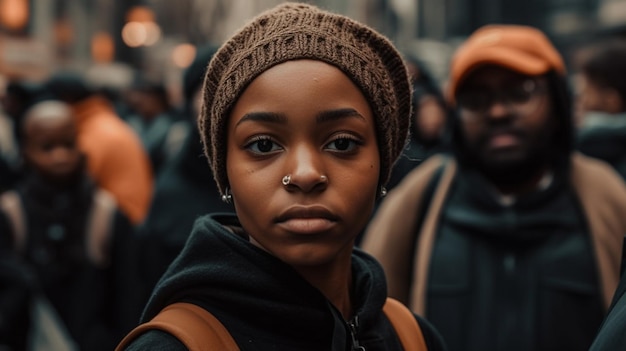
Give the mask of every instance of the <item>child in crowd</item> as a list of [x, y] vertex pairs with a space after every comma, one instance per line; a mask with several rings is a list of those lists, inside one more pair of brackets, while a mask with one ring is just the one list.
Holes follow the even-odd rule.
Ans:
[[95, 186], [86, 174], [84, 157], [77, 145], [77, 130], [71, 110], [66, 104], [56, 101], [44, 101], [36, 104], [27, 111], [20, 126], [22, 155], [26, 167], [25, 178], [14, 189], [0, 196], [0, 242], [3, 249], [13, 250], [32, 268], [42, 291], [56, 311], [79, 350], [111, 350], [139, 316], [139, 303], [134, 298], [132, 252], [133, 229], [127, 218], [119, 212], [111, 195]]

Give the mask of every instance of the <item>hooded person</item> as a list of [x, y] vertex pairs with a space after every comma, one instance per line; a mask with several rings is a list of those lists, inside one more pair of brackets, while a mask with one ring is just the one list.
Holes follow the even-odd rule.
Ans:
[[[354, 247], [355, 238], [365, 226], [375, 203], [389, 177], [390, 169], [405, 145], [411, 108], [411, 90], [404, 61], [389, 40], [373, 30], [344, 16], [324, 11], [310, 5], [289, 2], [278, 6], [256, 17], [222, 45], [209, 64], [203, 87], [203, 106], [199, 120], [199, 131], [222, 199], [233, 204], [236, 215], [212, 215], [198, 220], [181, 254], [175, 259], [157, 285], [144, 311], [142, 322], [148, 322], [168, 312], [175, 302], [190, 305], [204, 317], [209, 311], [236, 345], [228, 350], [403, 350], [404, 341], [391, 324], [395, 317], [382, 310], [388, 304], [383, 270], [373, 258]], [[190, 331], [196, 339], [206, 334], [196, 323], [169, 333], [159, 329], [162, 323], [156, 323], [156, 329], [136, 329], [119, 345], [118, 350], [177, 350], [196, 349], [173, 335]], [[435, 330], [424, 320], [411, 314], [403, 305], [395, 304], [409, 317], [401, 328], [413, 325], [410, 337], [418, 339], [427, 350], [442, 350], [444, 346]]]
[[198, 51], [196, 57], [183, 76], [183, 89], [185, 101], [183, 110], [188, 122], [182, 148], [163, 168], [156, 181], [153, 199], [146, 219], [138, 229], [137, 239], [143, 249], [138, 254], [140, 273], [138, 278], [145, 289], [145, 297], [147, 298], [157, 282], [168, 266], [181, 251], [191, 232], [195, 220], [205, 214], [216, 213], [233, 212], [232, 206], [222, 201], [202, 148], [202, 144], [196, 121], [200, 111], [202, 84], [207, 65], [217, 48], [210, 46]]
[[150, 160], [138, 136], [127, 123], [119, 117], [110, 102], [91, 88], [80, 75], [70, 72], [57, 72], [44, 83], [45, 93], [49, 94], [51, 98], [57, 99], [71, 105], [78, 127], [78, 143], [86, 156], [87, 168], [90, 175], [98, 185], [112, 194], [115, 198], [121, 209], [134, 225], [138, 225], [144, 220], [149, 207], [153, 192], [154, 174], [150, 164]]
[[362, 247], [381, 262], [387, 276], [390, 295], [408, 304], [414, 312], [424, 315], [441, 333], [451, 350], [587, 350], [608, 307], [618, 282], [623, 238], [626, 228], [623, 210], [626, 205], [626, 187], [617, 174], [604, 163], [573, 152], [573, 122], [565, 68], [561, 56], [543, 33], [533, 27], [512, 25], [491, 25], [478, 29], [460, 47], [451, 61], [447, 100], [457, 110], [452, 127], [452, 157], [432, 157], [413, 171], [385, 198], [366, 231]]

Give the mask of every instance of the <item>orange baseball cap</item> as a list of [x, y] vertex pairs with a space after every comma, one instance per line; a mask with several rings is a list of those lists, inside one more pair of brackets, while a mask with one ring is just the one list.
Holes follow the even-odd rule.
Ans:
[[449, 80], [447, 90], [447, 99], [455, 105], [455, 96], [458, 88], [465, 78], [476, 68], [486, 65], [494, 65], [501, 66], [526, 75], [540, 75], [552, 70], [564, 75], [567, 73], [562, 57], [546, 36], [539, 30], [533, 27], [517, 25], [487, 25], [477, 30], [461, 45], [452, 58]]

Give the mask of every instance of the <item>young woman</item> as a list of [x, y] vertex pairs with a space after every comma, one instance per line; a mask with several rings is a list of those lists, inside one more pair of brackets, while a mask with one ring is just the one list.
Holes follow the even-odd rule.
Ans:
[[[376, 198], [381, 195], [393, 164], [405, 145], [411, 106], [411, 90], [402, 58], [386, 38], [366, 27], [345, 17], [320, 10], [310, 5], [286, 3], [260, 15], [224, 44], [211, 60], [204, 84], [204, 103], [199, 123], [205, 150], [223, 198], [234, 205], [236, 216], [214, 215], [199, 219], [184, 249], [158, 283], [144, 312], [143, 321], [149, 321], [167, 306], [177, 302], [191, 303], [211, 313], [226, 329], [241, 350], [402, 350], [403, 346], [382, 309], [387, 297], [384, 274], [375, 259], [353, 247], [355, 239], [368, 222]], [[188, 350], [178, 338], [161, 330], [150, 330], [124, 342], [121, 350]], [[428, 350], [444, 349], [435, 331], [424, 320], [418, 319]]]

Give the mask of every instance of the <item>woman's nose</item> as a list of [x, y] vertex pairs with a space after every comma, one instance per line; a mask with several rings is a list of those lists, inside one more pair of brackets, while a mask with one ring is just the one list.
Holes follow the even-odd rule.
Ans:
[[329, 180], [324, 171], [323, 151], [310, 146], [301, 146], [291, 150], [285, 176], [289, 176], [289, 183], [286, 185], [287, 189], [298, 189], [304, 192], [308, 192], [325, 188]]

